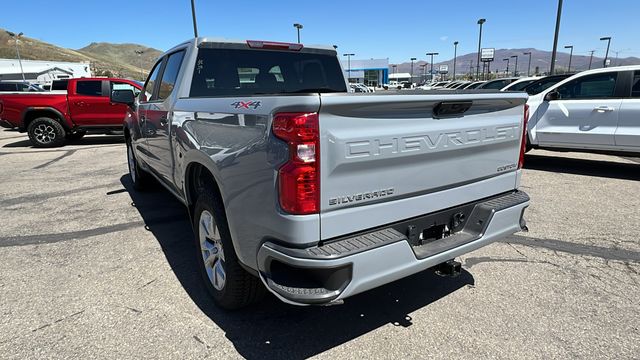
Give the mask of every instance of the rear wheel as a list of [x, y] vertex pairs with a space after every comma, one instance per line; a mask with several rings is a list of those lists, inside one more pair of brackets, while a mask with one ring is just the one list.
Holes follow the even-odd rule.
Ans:
[[209, 191], [205, 189], [199, 195], [195, 207], [193, 216], [198, 268], [207, 289], [219, 307], [230, 310], [242, 308], [262, 298], [265, 290], [260, 280], [243, 269], [240, 264], [233, 246], [223, 210], [218, 203], [215, 196]]
[[35, 119], [29, 123], [27, 130], [29, 138], [33, 145], [36, 147], [44, 148], [57, 147], [64, 145], [65, 141], [66, 132], [62, 125], [54, 119], [46, 117], [41, 117]]
[[143, 190], [148, 187], [150, 179], [150, 175], [139, 166], [137, 159], [133, 150], [133, 146], [129, 137], [127, 139], [126, 143], [127, 147], [127, 155], [129, 174], [133, 184], [134, 189], [139, 191]]

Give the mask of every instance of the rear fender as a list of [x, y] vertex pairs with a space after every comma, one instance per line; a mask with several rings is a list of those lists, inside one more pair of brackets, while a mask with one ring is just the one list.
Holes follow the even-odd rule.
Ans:
[[26, 131], [27, 127], [31, 121], [39, 117], [48, 117], [52, 118], [57, 121], [67, 130], [71, 130], [74, 126], [60, 111], [54, 108], [50, 107], [26, 107], [22, 112], [21, 116], [21, 120], [19, 126], [20, 131]]

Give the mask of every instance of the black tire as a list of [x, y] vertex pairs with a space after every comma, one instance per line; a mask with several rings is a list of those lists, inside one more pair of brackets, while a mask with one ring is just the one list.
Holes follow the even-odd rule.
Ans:
[[127, 159], [129, 174], [135, 190], [142, 191], [149, 187], [149, 183], [151, 182], [151, 175], [142, 169], [139, 164], [134, 152], [130, 138], [127, 138], [126, 144], [127, 150]]
[[528, 134], [525, 138], [525, 153], [528, 153], [531, 149], [532, 151], [532, 145], [530, 144], [530, 140]]
[[47, 148], [63, 146], [66, 141], [66, 132], [63, 126], [57, 121], [51, 118], [45, 117], [41, 117], [35, 119], [29, 123], [27, 130], [29, 138], [34, 146], [40, 148]]
[[76, 141], [82, 139], [86, 134], [86, 130], [78, 130], [76, 131], [71, 133], [67, 133], [66, 135], [66, 139], [70, 141]]
[[[196, 256], [196, 262], [206, 288], [213, 298], [216, 305], [226, 310], [234, 310], [242, 308], [262, 299], [266, 291], [260, 280], [245, 270], [240, 264], [233, 245], [223, 209], [220, 206], [215, 195], [208, 190], [203, 190], [199, 195], [195, 205], [193, 216], [193, 224], [195, 236]], [[212, 277], [215, 277], [217, 266], [223, 269], [224, 281], [215, 285]], [[205, 218], [211, 219], [214, 225], [208, 233], [205, 229]], [[213, 245], [217, 250], [221, 244], [220, 250], [206, 252], [206, 246]], [[205, 257], [213, 258], [217, 256], [209, 265], [205, 265]], [[204, 241], [208, 245], [201, 245]]]

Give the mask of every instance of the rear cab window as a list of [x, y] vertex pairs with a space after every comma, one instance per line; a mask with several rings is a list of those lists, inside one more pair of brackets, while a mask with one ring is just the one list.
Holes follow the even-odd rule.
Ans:
[[261, 50], [249, 49], [245, 50], [231, 49], [201, 48], [198, 53], [189, 97], [231, 96], [244, 96], [268, 94], [288, 94], [318, 92], [347, 92], [346, 86], [340, 65], [335, 54], [327, 53]]
[[86, 81], [76, 81], [76, 94], [80, 95], [89, 96], [94, 96], [98, 97], [103, 96], [102, 91], [102, 80], [90, 80]]

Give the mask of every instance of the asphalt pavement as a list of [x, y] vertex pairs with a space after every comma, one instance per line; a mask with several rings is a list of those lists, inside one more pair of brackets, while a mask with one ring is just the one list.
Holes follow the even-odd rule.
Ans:
[[313, 358], [323, 359], [582, 358], [639, 359], [640, 351], [640, 159], [588, 154], [533, 151], [527, 156], [522, 187], [532, 198], [526, 217], [530, 232], [517, 234], [462, 257], [463, 273], [455, 278], [444, 278], [427, 271], [356, 296], [339, 306], [302, 308], [286, 305], [271, 297], [242, 311], [228, 312], [217, 309], [211, 302], [194, 268], [194, 247], [186, 209], [161, 187], [144, 193], [134, 191], [127, 174], [125, 146], [120, 136], [94, 135], [59, 149], [33, 149], [24, 134], [0, 129], [0, 347], [0, 359], [71, 358], [151, 358], [155, 359], [230, 358], [268, 359]]

